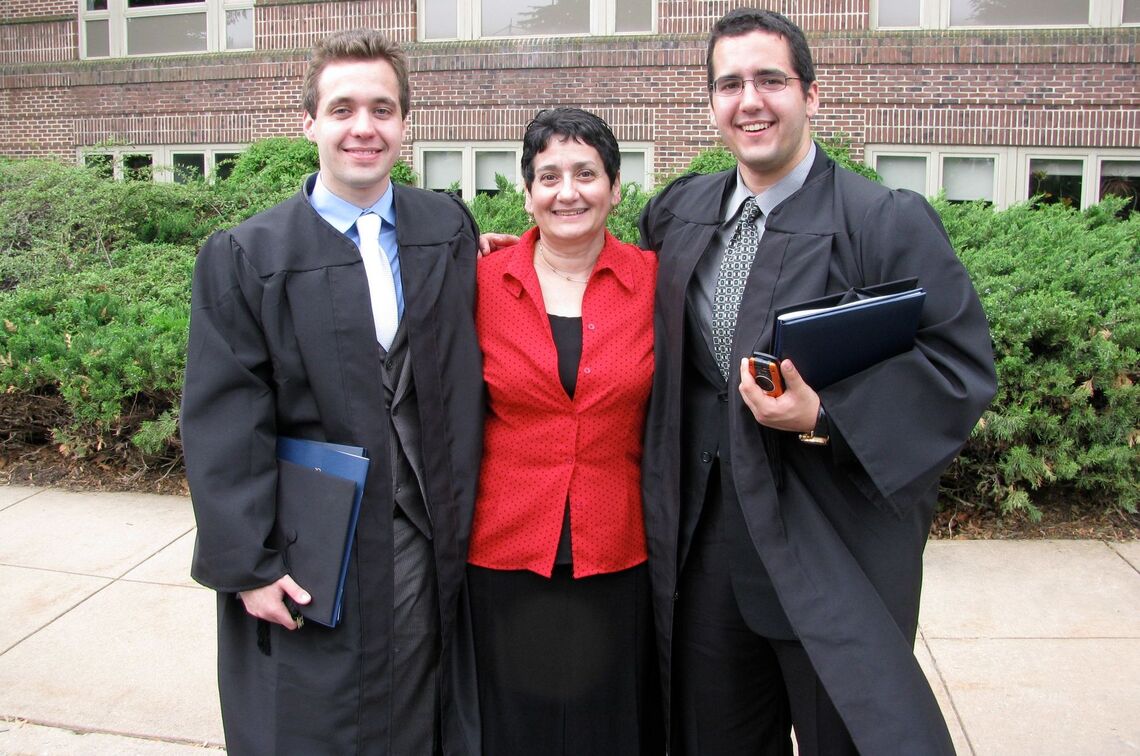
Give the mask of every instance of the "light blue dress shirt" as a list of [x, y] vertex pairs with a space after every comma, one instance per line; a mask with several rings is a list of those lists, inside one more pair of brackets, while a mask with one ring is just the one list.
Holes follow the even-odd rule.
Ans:
[[404, 296], [400, 268], [396, 230], [396, 211], [393, 198], [393, 190], [391, 181], [383, 195], [370, 208], [360, 208], [342, 199], [334, 194], [326, 187], [318, 174], [308, 201], [319, 215], [337, 230], [344, 234], [359, 246], [360, 239], [355, 225], [358, 217], [370, 211], [378, 215], [381, 219], [380, 244], [389, 260], [392, 272], [399, 317], [403, 317], [404, 307]]

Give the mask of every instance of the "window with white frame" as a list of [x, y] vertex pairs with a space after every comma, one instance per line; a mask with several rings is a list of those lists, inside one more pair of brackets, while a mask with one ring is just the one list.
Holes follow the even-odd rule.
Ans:
[[872, 0], [873, 27], [882, 29], [893, 28], [1054, 27], [1103, 27], [1140, 23], [1140, 0]]
[[654, 30], [655, 0], [418, 0], [419, 38], [423, 40], [498, 38], [542, 36], [607, 35], [630, 33], [649, 33]]
[[80, 0], [81, 58], [96, 58], [210, 52], [254, 49], [253, 0]]
[[[477, 194], [495, 194], [499, 191], [495, 175], [501, 175], [518, 188], [524, 187], [520, 166], [522, 147], [518, 142], [504, 143], [489, 142], [475, 145], [464, 143], [417, 142], [414, 146], [415, 169], [423, 187], [435, 191], [455, 190], [465, 199], [470, 199]], [[621, 146], [621, 179], [623, 183], [636, 183], [647, 189], [651, 184], [652, 145], [644, 143], [628, 143]]]
[[187, 183], [193, 181], [223, 179], [229, 176], [234, 161], [245, 147], [237, 145], [215, 145], [206, 147], [194, 146], [99, 147], [82, 150], [80, 154], [80, 162], [107, 177], [125, 180], [151, 180], [163, 183]]
[[866, 145], [866, 162], [878, 172], [888, 187], [910, 189], [931, 197], [943, 192], [949, 201], [985, 201], [1001, 208], [1036, 197], [1040, 203], [1061, 203], [1082, 208], [1095, 204], [1106, 196], [1113, 195], [1125, 198], [1128, 213], [1136, 208], [1140, 190], [1140, 150], [1083, 150], [1042, 148]]

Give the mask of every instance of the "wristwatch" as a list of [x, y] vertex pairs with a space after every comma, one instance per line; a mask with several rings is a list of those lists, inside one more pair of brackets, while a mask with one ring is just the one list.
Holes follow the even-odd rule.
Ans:
[[826, 413], [821, 403], [818, 413], [816, 424], [812, 430], [808, 432], [799, 434], [798, 438], [803, 443], [821, 446], [826, 446], [829, 442], [829, 425]]

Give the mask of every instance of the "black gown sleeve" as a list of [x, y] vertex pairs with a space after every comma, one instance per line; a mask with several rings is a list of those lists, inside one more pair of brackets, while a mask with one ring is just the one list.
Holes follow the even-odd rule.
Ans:
[[282, 556], [268, 545], [275, 518], [276, 472], [275, 396], [271, 384], [271, 360], [257, 312], [260, 281], [231, 232], [220, 232], [207, 241], [197, 259], [192, 286], [190, 334], [180, 422], [188, 479], [198, 529], [191, 574], [201, 584], [222, 592], [236, 592], [270, 584], [286, 573]]

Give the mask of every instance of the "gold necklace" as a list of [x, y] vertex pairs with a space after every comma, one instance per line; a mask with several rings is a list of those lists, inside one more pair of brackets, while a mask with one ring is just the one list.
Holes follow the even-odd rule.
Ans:
[[564, 272], [560, 271], [550, 264], [545, 255], [545, 246], [540, 239], [536, 243], [536, 249], [540, 258], [545, 266], [554, 274], [570, 282], [580, 284], [588, 284], [588, 278], [585, 280], [574, 278]]

